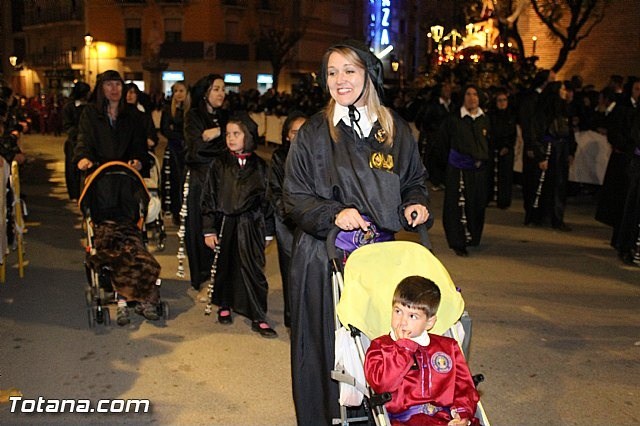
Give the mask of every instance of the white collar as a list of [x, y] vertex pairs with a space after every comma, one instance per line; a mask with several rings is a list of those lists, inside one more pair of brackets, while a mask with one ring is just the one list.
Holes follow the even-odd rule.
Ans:
[[142, 104], [138, 103], [137, 102], [136, 107], [139, 111], [144, 113], [145, 111], [146, 113], [144, 106]]
[[460, 109], [460, 115], [462, 119], [466, 116], [470, 116], [474, 120], [484, 114], [483, 110], [479, 107], [478, 108], [475, 115], [472, 115], [463, 105]]
[[[360, 119], [358, 123], [365, 137], [369, 136], [372, 129], [373, 125], [377, 119], [377, 115], [369, 116], [367, 105], [361, 107], [357, 107], [357, 109], [360, 114]], [[337, 103], [336, 102], [333, 117], [333, 125], [335, 126], [342, 120], [347, 126], [351, 127], [351, 125], [348, 113], [348, 107], [343, 106]]]
[[449, 107], [451, 103], [451, 99], [447, 100], [446, 100], [441, 97], [439, 99], [439, 103], [444, 106], [447, 111], [449, 111]]
[[[428, 346], [430, 342], [430, 339], [427, 331], [425, 329], [422, 334], [416, 337], [409, 339], [417, 343], [422, 346]], [[398, 340], [393, 330], [391, 330], [390, 335], [390, 336], [394, 341]]]
[[637, 105], [638, 101], [632, 97], [630, 98], [631, 100], [631, 104], [633, 108], [634, 106], [634, 109]]

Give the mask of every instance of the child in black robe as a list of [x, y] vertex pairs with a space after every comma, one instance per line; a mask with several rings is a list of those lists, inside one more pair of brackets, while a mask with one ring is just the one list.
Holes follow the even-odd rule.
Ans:
[[211, 290], [211, 303], [218, 305], [218, 321], [222, 324], [232, 324], [232, 310], [252, 320], [252, 330], [267, 338], [278, 337], [276, 333], [266, 321], [268, 286], [264, 273], [266, 244], [273, 239], [275, 225], [272, 210], [266, 196], [267, 189], [268, 169], [266, 162], [253, 153], [258, 140], [256, 123], [247, 116], [232, 117], [227, 123], [226, 140], [228, 152], [214, 160], [209, 170], [202, 197], [201, 209], [205, 244], [214, 251], [219, 246], [214, 286]]

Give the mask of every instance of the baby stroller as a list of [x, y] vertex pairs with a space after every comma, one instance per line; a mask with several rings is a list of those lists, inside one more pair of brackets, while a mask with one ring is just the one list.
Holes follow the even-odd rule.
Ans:
[[[162, 203], [160, 194], [161, 182], [161, 178], [160, 163], [157, 157], [151, 152], [148, 153], [151, 158], [150, 176], [144, 179], [144, 181], [150, 196], [149, 204], [145, 222], [146, 228], [145, 238], [154, 242], [157, 251], [163, 251], [165, 248], [166, 238], [166, 234], [164, 222], [164, 212], [162, 208]], [[151, 232], [151, 236], [149, 239], [149, 232]]]
[[[444, 335], [456, 339], [467, 357], [471, 334], [471, 320], [464, 308], [464, 301], [445, 268], [425, 246], [430, 246], [425, 228], [421, 230], [423, 245], [407, 241], [392, 241], [366, 245], [359, 248], [350, 255], [345, 265], [343, 276], [334, 243], [337, 230], [332, 231], [327, 239], [327, 247], [333, 268], [332, 280], [335, 309], [336, 339], [336, 367], [331, 377], [340, 383], [340, 419], [334, 419], [333, 423], [346, 426], [351, 423], [362, 422], [374, 423], [378, 426], [391, 425], [384, 404], [390, 400], [390, 395], [375, 395], [366, 382], [363, 369], [365, 354], [371, 340], [379, 336], [389, 333], [393, 294], [398, 283], [404, 278], [411, 275], [419, 275], [430, 279], [440, 287], [441, 301], [437, 314], [437, 321], [430, 333]], [[359, 406], [362, 402], [367, 412], [367, 416], [347, 418], [347, 406]], [[479, 401], [476, 415], [482, 425], [489, 426], [489, 422]], [[482, 375], [475, 375], [474, 380], [476, 385], [485, 379]]]
[[[118, 291], [129, 301], [153, 301], [159, 318], [167, 319], [169, 314], [168, 304], [159, 300], [160, 266], [147, 250], [143, 240], [145, 220], [150, 197], [141, 175], [133, 168], [124, 162], [114, 161], [103, 164], [86, 178], [83, 190], [78, 202], [83, 214], [86, 233], [86, 251], [85, 268], [87, 275], [88, 285], [85, 289], [89, 327], [110, 323], [110, 315], [107, 304], [116, 302]], [[104, 236], [98, 248], [96, 237], [97, 232]]]

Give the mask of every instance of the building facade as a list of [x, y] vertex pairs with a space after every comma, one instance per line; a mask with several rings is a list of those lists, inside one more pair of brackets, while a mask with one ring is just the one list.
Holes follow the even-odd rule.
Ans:
[[[363, 2], [359, 0], [332, 1], [322, 0], [302, 0], [293, 2], [286, 0], [132, 0], [128, 1], [106, 0], [11, 0], [2, 2], [2, 29], [3, 33], [2, 60], [3, 75], [9, 76], [16, 92], [27, 96], [68, 90], [75, 80], [84, 80], [94, 85], [98, 74], [108, 69], [114, 69], [122, 73], [125, 79], [135, 81], [147, 92], [161, 91], [166, 93], [175, 80], [184, 80], [191, 84], [206, 74], [217, 73], [224, 75], [231, 90], [254, 88], [267, 90], [273, 78], [270, 56], [259, 42], [260, 33], [270, 30], [279, 35], [288, 35], [295, 31], [301, 31], [301, 38], [290, 51], [288, 61], [279, 76], [279, 90], [287, 90], [300, 76], [319, 71], [322, 54], [330, 44], [343, 38], [363, 38]], [[8, 56], [17, 56], [16, 66], [8, 62]]]

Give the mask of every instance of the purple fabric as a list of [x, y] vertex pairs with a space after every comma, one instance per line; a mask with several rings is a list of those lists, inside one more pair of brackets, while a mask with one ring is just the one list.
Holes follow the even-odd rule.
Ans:
[[476, 162], [473, 157], [469, 155], [461, 153], [454, 149], [450, 149], [448, 161], [451, 165], [459, 169], [466, 170], [472, 170], [477, 169]]
[[634, 153], [636, 156], [640, 156], [640, 147], [636, 147], [634, 151]]
[[[346, 252], [350, 253], [361, 246], [374, 243], [394, 240], [394, 235], [390, 232], [378, 229], [375, 224], [371, 223], [369, 230], [358, 229], [353, 231], [340, 231], [336, 238], [335, 245]], [[366, 216], [362, 216], [366, 221], [370, 222]]]
[[414, 415], [423, 413], [432, 416], [437, 413], [445, 409], [441, 407], [437, 407], [433, 406], [434, 412], [430, 414], [426, 408], [426, 404], [420, 404], [409, 407], [407, 410], [399, 413], [388, 413], [391, 420], [396, 420], [402, 423], [406, 422]]

